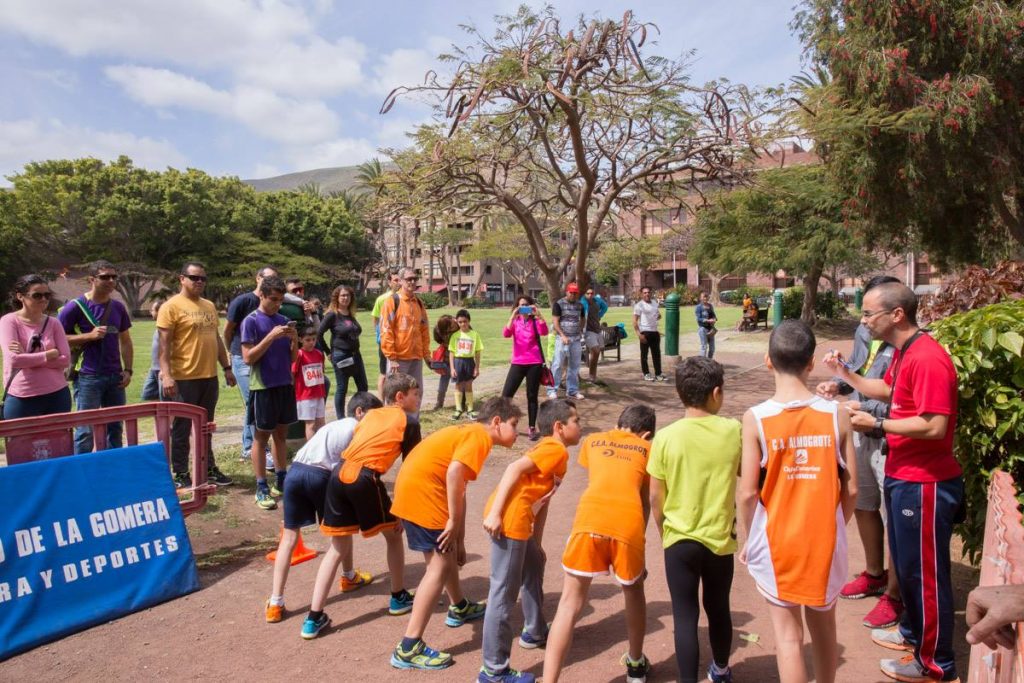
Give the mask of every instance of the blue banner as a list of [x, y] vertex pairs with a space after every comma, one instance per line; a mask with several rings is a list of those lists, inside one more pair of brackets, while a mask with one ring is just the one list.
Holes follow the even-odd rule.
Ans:
[[5, 503], [0, 519], [0, 659], [198, 589], [198, 578], [192, 551], [162, 444], [150, 444], [0, 468], [0, 499]]

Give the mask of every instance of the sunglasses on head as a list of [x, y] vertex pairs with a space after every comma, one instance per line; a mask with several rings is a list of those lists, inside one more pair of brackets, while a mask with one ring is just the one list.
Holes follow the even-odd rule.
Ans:
[[208, 277], [204, 275], [183, 274], [183, 276], [194, 282], [207, 282]]
[[52, 292], [46, 291], [48, 292], [32, 292], [31, 294], [27, 295], [34, 300], [41, 300], [43, 299], [50, 300], [52, 296]]
[[108, 281], [114, 281], [118, 280], [119, 275], [115, 274], [101, 274], [94, 277], [99, 280]]
[[42, 349], [42, 340], [41, 335], [37, 334], [30, 337], [29, 350], [31, 352], [36, 352]]

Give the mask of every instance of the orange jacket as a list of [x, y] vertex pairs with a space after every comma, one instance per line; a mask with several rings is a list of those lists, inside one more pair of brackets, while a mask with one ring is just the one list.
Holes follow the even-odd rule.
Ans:
[[403, 290], [398, 294], [399, 300], [397, 313], [395, 309], [395, 296], [388, 298], [381, 307], [380, 328], [380, 347], [385, 357], [392, 360], [405, 360], [422, 359], [430, 355], [430, 334], [429, 323], [425, 307], [416, 296], [408, 297]]

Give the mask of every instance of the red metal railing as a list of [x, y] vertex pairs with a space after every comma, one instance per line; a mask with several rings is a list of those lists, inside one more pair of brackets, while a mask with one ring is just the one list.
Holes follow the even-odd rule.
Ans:
[[[979, 586], [1024, 584], [1024, 531], [1021, 514], [1018, 509], [1017, 493], [1012, 476], [997, 469], [991, 476]], [[1015, 645], [1012, 650], [1000, 647], [994, 650], [981, 643], [971, 648], [968, 683], [1024, 683], [1024, 630], [1018, 627]]]
[[101, 450], [107, 447], [106, 425], [115, 422], [125, 422], [125, 445], [139, 444], [139, 419], [154, 419], [156, 441], [163, 443], [169, 462], [171, 450], [170, 432], [174, 418], [183, 418], [191, 420], [191, 466], [192, 486], [178, 491], [187, 497], [180, 502], [183, 513], [187, 515], [200, 509], [204, 506], [209, 495], [216, 491], [216, 486], [207, 483], [208, 436], [215, 431], [216, 425], [207, 421], [207, 411], [202, 407], [176, 402], [149, 402], [120, 407], [106, 408], [0, 421], [0, 437], [5, 439], [7, 465], [68, 456], [74, 454], [73, 429], [79, 426], [91, 426], [95, 448]]

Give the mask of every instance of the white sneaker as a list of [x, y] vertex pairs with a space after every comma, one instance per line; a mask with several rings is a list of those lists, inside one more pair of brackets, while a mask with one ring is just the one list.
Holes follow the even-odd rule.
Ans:
[[643, 375], [643, 377], [644, 381], [653, 382], [655, 381], [655, 376], [649, 373]]
[[[913, 655], [908, 655], [900, 659], [884, 659], [880, 661], [880, 666], [881, 672], [890, 678], [906, 683], [929, 683], [935, 679], [932, 678], [925, 673], [923, 667], [918, 663]], [[960, 679], [952, 679], [958, 682]]]
[[656, 376], [656, 380], [662, 382], [668, 382], [669, 378], [665, 375], [663, 374], [659, 374]]
[[547, 398], [548, 400], [552, 400], [557, 398], [557, 391], [555, 390], [548, 390], [547, 393]]
[[888, 649], [900, 651], [913, 651], [913, 645], [907, 642], [902, 635], [898, 627], [886, 629], [872, 629], [871, 634], [871, 639], [875, 644]]
[[571, 395], [570, 398], [576, 400], [581, 400], [585, 399], [585, 396], [581, 393], [577, 391], [577, 392]]

